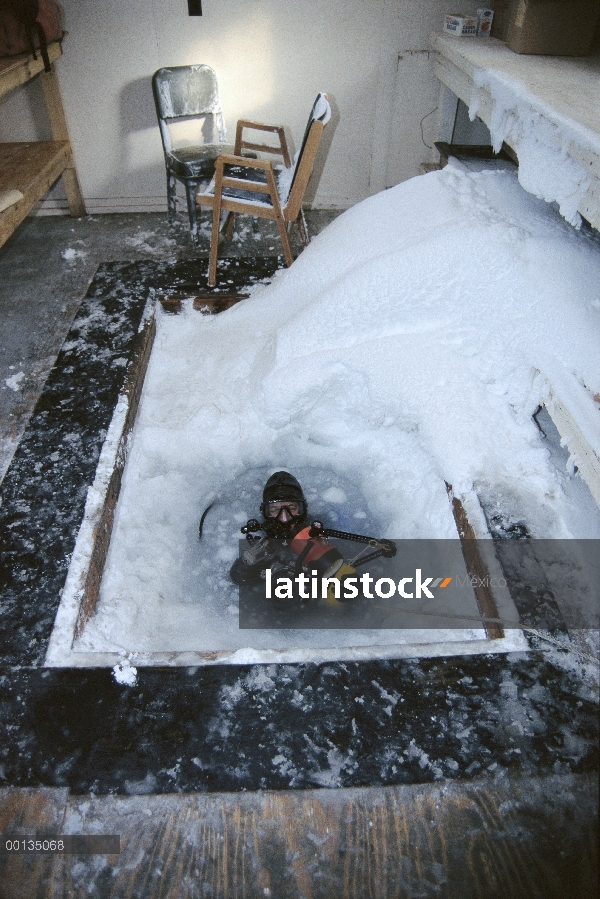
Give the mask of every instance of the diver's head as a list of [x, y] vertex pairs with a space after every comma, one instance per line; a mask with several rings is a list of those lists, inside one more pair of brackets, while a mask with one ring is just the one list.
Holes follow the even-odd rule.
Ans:
[[272, 536], [285, 536], [297, 530], [298, 526], [303, 523], [307, 515], [307, 504], [301, 486], [294, 476], [284, 471], [278, 471], [268, 479], [263, 492], [263, 501], [260, 508], [266, 525], [265, 530]]

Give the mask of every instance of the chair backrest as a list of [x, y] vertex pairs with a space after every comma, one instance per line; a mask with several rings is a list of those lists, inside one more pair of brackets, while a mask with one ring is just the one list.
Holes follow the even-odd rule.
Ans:
[[168, 129], [168, 120], [213, 115], [221, 142], [227, 141], [219, 95], [217, 79], [214, 70], [206, 65], [190, 65], [192, 66], [164, 67], [155, 72], [152, 79], [153, 93], [164, 147], [167, 153], [171, 148], [171, 140]]
[[326, 94], [319, 93], [312, 107], [304, 134], [300, 150], [296, 158], [287, 201], [282, 196], [282, 201], [285, 205], [285, 218], [289, 221], [294, 221], [299, 213], [302, 200], [312, 172], [323, 130], [331, 116], [331, 108]]

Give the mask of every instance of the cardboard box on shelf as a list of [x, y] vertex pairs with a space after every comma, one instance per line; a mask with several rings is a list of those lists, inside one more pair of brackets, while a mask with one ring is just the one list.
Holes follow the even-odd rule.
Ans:
[[446, 14], [444, 21], [444, 32], [456, 37], [468, 35], [473, 36], [477, 34], [478, 22], [477, 16], [467, 16], [461, 13], [456, 14]]
[[590, 52], [600, 14], [600, 5], [597, 0], [511, 0], [506, 35], [507, 46], [515, 52], [522, 54], [567, 56], [585, 56]]
[[508, 21], [510, 13], [510, 0], [494, 0], [494, 17], [491, 29], [491, 36], [504, 41], [506, 40], [508, 25]]
[[489, 37], [491, 33], [491, 29], [494, 15], [494, 11], [488, 8], [477, 8], [478, 26], [477, 32], [478, 36], [484, 36]]

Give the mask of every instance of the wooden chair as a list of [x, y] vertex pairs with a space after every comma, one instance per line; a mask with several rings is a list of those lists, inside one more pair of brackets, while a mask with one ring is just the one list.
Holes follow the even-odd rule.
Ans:
[[[228, 240], [232, 236], [234, 214], [239, 213], [274, 220], [277, 224], [283, 247], [286, 263], [289, 267], [293, 261], [289, 238], [289, 232], [294, 222], [298, 223], [303, 244], [308, 244], [308, 234], [302, 208], [302, 202], [313, 168], [322, 133], [332, 113], [326, 94], [320, 93], [313, 105], [299, 153], [292, 165], [283, 128], [244, 120], [238, 121], [234, 154], [219, 154], [215, 164], [215, 176], [207, 191], [196, 196], [199, 205], [212, 207], [213, 217], [208, 284], [213, 287], [216, 282], [216, 271], [220, 222], [223, 210], [229, 213], [225, 229]], [[273, 133], [278, 137], [278, 145], [259, 144], [244, 139], [245, 128]], [[277, 172], [270, 160], [257, 159], [251, 160], [241, 155], [243, 151], [256, 151], [282, 155], [285, 167]]]

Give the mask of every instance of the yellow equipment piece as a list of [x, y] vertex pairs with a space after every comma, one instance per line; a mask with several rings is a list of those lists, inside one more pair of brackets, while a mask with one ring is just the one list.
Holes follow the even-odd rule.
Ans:
[[[357, 570], [347, 563], [343, 563], [333, 577], [339, 580], [341, 585], [340, 590], [341, 594], [343, 590], [343, 583], [345, 577], [354, 575]], [[328, 587], [326, 603], [338, 606], [344, 604], [343, 601], [336, 599], [335, 594], [334, 585], [329, 583]]]

